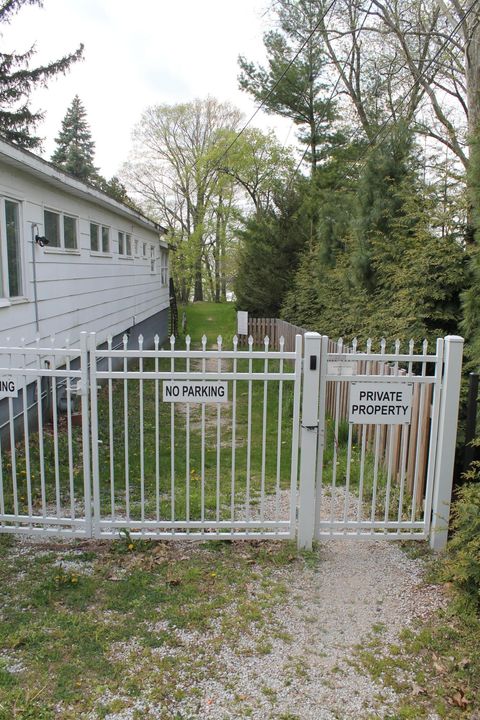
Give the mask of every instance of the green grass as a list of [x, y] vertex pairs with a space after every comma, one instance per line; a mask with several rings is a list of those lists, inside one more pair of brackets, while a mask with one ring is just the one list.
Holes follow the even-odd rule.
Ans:
[[452, 601], [446, 611], [437, 612], [426, 624], [417, 623], [416, 627], [403, 631], [398, 645], [381, 648], [379, 641], [372, 640], [370, 647], [364, 646], [358, 649], [355, 663], [361, 672], [367, 671], [374, 679], [391, 688], [399, 695], [399, 704], [395, 714], [386, 716], [391, 720], [424, 720], [434, 714], [445, 720], [453, 720], [457, 718], [476, 718], [480, 716], [480, 618], [456, 601]]
[[[0, 571], [6, 591], [0, 599], [0, 720], [35, 718], [72, 720], [93, 709], [99, 717], [128, 706], [139, 696], [164, 712], [165, 720], [171, 717], [180, 696], [195, 697], [195, 685], [203, 678], [213, 678], [224, 669], [217, 664], [219, 648], [237, 648], [240, 640], [250, 638], [252, 655], [268, 654], [269, 637], [276, 634], [271, 610], [285, 599], [285, 585], [273, 575], [282, 566], [300, 570], [305, 560], [290, 543], [204, 543], [198, 546], [123, 540], [91, 544], [85, 553], [81, 544], [54, 545], [40, 553], [41, 544], [28, 554], [17, 555], [17, 541], [0, 536]], [[210, 636], [205, 648], [196, 647], [195, 634]], [[193, 646], [185, 642], [182, 632], [191, 634]], [[75, 571], [66, 567], [75, 559]], [[117, 699], [109, 701], [107, 690]]]
[[236, 332], [236, 311], [233, 303], [227, 303], [219, 304], [204, 302], [179, 307], [179, 330], [181, 330], [181, 325], [182, 313], [185, 312], [187, 320], [186, 327], [186, 334], [190, 334], [194, 346], [201, 347], [201, 339], [204, 334], [207, 336], [207, 342], [210, 347], [216, 342], [219, 335], [222, 336], [224, 346], [229, 348], [231, 347], [232, 339]]

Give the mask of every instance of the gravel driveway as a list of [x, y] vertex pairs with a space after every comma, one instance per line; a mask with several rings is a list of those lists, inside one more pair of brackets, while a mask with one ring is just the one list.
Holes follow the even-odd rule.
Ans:
[[[200, 678], [187, 672], [179, 674], [179, 685], [185, 692], [185, 698], [174, 705], [172, 720], [245, 720], [363, 720], [391, 716], [398, 702], [395, 692], [373, 681], [356, 663], [358, 645], [366, 646], [375, 637], [379, 654], [398, 638], [399, 633], [418, 619], [425, 619], [445, 602], [441, 590], [423, 583], [424, 565], [422, 559], [412, 559], [394, 542], [333, 540], [319, 545], [319, 563], [314, 567], [296, 564], [276, 570], [275, 574], [287, 587], [285, 598], [270, 618], [271, 640], [264, 653], [252, 651], [256, 639], [250, 635], [233, 647], [222, 638], [222, 622], [214, 622], [208, 634], [177, 629], [179, 666], [185, 656], [202, 657], [213, 672]], [[105, 720], [131, 720], [138, 717], [163, 718], [150, 703], [145, 703], [139, 698], [132, 707], [106, 716]], [[125, 661], [135, 673], [136, 659], [129, 648], [125, 648]], [[252, 584], [251, 592], [253, 599], [260, 586]], [[235, 605], [224, 612], [234, 614]], [[163, 629], [152, 626], [152, 632]], [[93, 712], [88, 718], [98, 718]], [[107, 693], [103, 700], [111, 700]]]
[[224, 666], [223, 680], [234, 686], [236, 695], [244, 699], [246, 714], [231, 708], [231, 693], [220, 680], [202, 685], [203, 701], [192, 717], [218, 719], [251, 717], [256, 719], [277, 718], [307, 720], [360, 719], [374, 716], [381, 718], [397, 704], [395, 695], [352, 667], [356, 646], [368, 640], [372, 633], [380, 637], [385, 647], [396, 640], [400, 631], [412, 624], [415, 618], [425, 618], [444, 603], [440, 589], [423, 583], [423, 561], [409, 558], [398, 545], [386, 542], [358, 542], [342, 540], [322, 544], [319, 550], [321, 561], [316, 569], [305, 568], [301, 573], [281, 571], [290, 589], [285, 604], [276, 613], [275, 619], [291, 637], [291, 641], [273, 639], [270, 653], [262, 657], [224, 650], [218, 659]]

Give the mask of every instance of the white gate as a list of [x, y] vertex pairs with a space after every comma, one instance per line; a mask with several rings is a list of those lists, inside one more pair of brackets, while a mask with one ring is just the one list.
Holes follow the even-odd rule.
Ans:
[[315, 333], [305, 334], [303, 361], [301, 335], [293, 352], [270, 350], [267, 337], [263, 349], [239, 350], [235, 338], [231, 349], [225, 349], [219, 336], [215, 350], [207, 350], [205, 336], [200, 350], [175, 348], [174, 338], [167, 349], [143, 350], [142, 341], [133, 349], [125, 336], [121, 347], [96, 348], [96, 335], [83, 333], [78, 347], [0, 347], [0, 532], [58, 535], [72, 537], [114, 537], [123, 532], [142, 537], [237, 538], [297, 538], [299, 546], [309, 548], [315, 538], [329, 537], [431, 539], [432, 547], [444, 547], [448, 526], [463, 341], [453, 336], [439, 341], [431, 355], [425, 343], [417, 354], [411, 342], [405, 353], [398, 344], [390, 354], [383, 343], [376, 354], [369, 343], [363, 353], [355, 344], [348, 349]]
[[[303, 457], [300, 483], [299, 542], [302, 547], [310, 547], [313, 538], [350, 537], [357, 539], [430, 539], [432, 546], [438, 549], [445, 545], [447, 536], [456, 437], [463, 340], [456, 336], [437, 341], [434, 353], [429, 354], [426, 341], [416, 353], [412, 340], [404, 353], [398, 341], [393, 352], [388, 353], [383, 340], [377, 353], [372, 352], [371, 340], [362, 352], [355, 342], [347, 348], [315, 333], [306, 333], [305, 338], [306, 363], [304, 376], [302, 453], [307, 452], [308, 459]], [[316, 465], [314, 481], [308, 468]]]
[[[267, 337], [262, 350], [254, 350], [251, 342], [247, 352], [238, 350], [236, 336], [231, 349], [224, 349], [219, 336], [215, 350], [206, 350], [207, 338], [203, 337], [201, 350], [192, 350], [187, 336], [185, 350], [175, 348], [174, 337], [169, 350], [159, 350], [157, 337], [155, 350], [143, 350], [141, 338], [138, 349], [129, 349], [127, 336], [121, 349], [97, 349], [93, 334], [89, 341], [92, 432], [93, 532], [96, 537], [116, 536], [121, 529], [148, 537], [201, 537], [270, 538], [295, 537], [302, 343], [299, 335], [294, 352], [270, 351]], [[208, 393], [221, 386], [227, 391], [221, 398], [216, 392], [209, 402]]]

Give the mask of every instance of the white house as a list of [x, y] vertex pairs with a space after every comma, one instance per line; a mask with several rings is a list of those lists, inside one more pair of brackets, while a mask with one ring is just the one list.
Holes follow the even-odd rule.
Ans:
[[168, 246], [163, 238], [165, 231], [160, 226], [100, 191], [63, 172], [37, 156], [0, 140], [0, 347], [8, 336], [12, 344], [24, 340], [28, 346], [39, 336], [42, 344], [54, 335], [58, 344], [68, 337], [72, 346], [77, 344], [81, 331], [96, 331], [99, 345], [111, 334], [117, 343], [123, 333], [129, 332], [132, 342], [142, 333], [148, 347], [156, 333], [164, 340], [168, 333], [169, 283], [168, 272]]

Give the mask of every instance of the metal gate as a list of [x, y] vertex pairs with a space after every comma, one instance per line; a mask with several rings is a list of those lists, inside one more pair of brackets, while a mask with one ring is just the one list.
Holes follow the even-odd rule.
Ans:
[[438, 341], [432, 354], [424, 343], [417, 353], [412, 342], [404, 353], [398, 343], [390, 354], [382, 342], [375, 354], [370, 341], [363, 352], [354, 342], [348, 349], [315, 333], [305, 333], [302, 361], [302, 337], [298, 334], [294, 351], [271, 350], [266, 337], [263, 348], [240, 350], [235, 337], [231, 348], [224, 348], [221, 336], [209, 351], [204, 336], [201, 349], [177, 348], [172, 337], [169, 349], [144, 349], [141, 337], [134, 349], [125, 336], [120, 347], [97, 348], [95, 334], [82, 333], [80, 347], [20, 347], [0, 347], [0, 532], [57, 535], [71, 537], [116, 537], [120, 532], [151, 538], [297, 538], [299, 547], [311, 547], [313, 540], [331, 536], [361, 539], [431, 539], [432, 547], [444, 547], [449, 515], [463, 340], [454, 336]]
[[362, 351], [355, 342], [347, 348], [315, 333], [306, 333], [305, 338], [305, 359], [302, 417], [303, 421], [302, 454], [307, 452], [311, 459], [309, 464], [316, 466], [315, 482], [312, 482], [303, 457], [300, 485], [299, 544], [305, 547], [311, 546], [312, 538], [339, 537], [359, 539], [430, 539], [432, 546], [438, 549], [444, 546], [447, 538], [456, 436], [462, 359], [463, 339], [453, 336], [437, 340], [435, 351], [429, 354], [426, 341], [416, 353], [413, 340], [402, 353], [400, 343], [396, 342], [393, 352], [387, 352], [385, 340], [381, 342], [377, 352], [373, 352], [371, 340]]
[[[126, 335], [121, 346], [97, 348], [95, 333], [82, 334], [80, 348], [1, 348], [4, 378], [13, 378], [20, 397], [3, 400], [5, 415], [0, 454], [0, 532], [53, 534], [67, 536], [117, 537], [122, 532], [147, 538], [183, 537], [196, 538], [295, 538], [296, 522], [302, 339], [299, 335], [294, 352], [270, 351], [267, 337], [263, 349], [238, 350], [236, 337], [231, 348], [225, 349], [219, 336], [214, 350], [207, 350], [207, 338], [202, 339], [202, 349], [191, 349], [188, 336], [185, 349], [177, 349], [172, 337], [169, 349], [160, 349], [158, 336], [153, 350], [144, 350], [141, 336], [137, 347], [131, 347]], [[165, 397], [165, 387], [186, 389], [186, 394], [171, 401]], [[227, 391], [222, 398], [206, 396], [221, 386]]]

